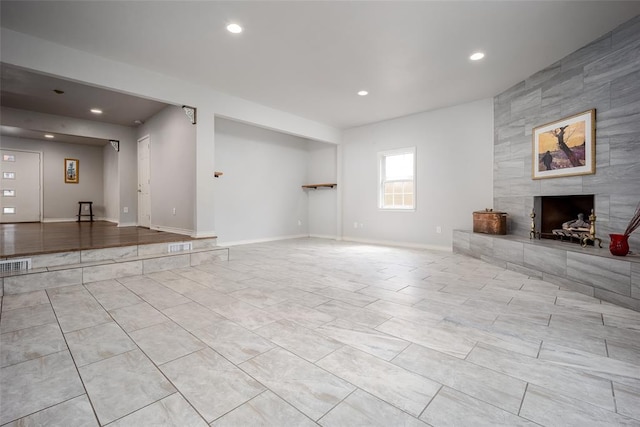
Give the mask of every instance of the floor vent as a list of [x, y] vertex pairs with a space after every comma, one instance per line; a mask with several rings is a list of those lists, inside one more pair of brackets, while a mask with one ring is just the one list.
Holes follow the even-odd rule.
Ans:
[[182, 243], [170, 243], [168, 246], [168, 251], [169, 253], [186, 251], [190, 251], [192, 248], [192, 243], [190, 242], [186, 242]]
[[29, 257], [24, 259], [13, 259], [0, 261], [0, 274], [5, 275], [3, 274], [8, 274], [16, 272], [28, 270], [32, 268], [32, 261]]

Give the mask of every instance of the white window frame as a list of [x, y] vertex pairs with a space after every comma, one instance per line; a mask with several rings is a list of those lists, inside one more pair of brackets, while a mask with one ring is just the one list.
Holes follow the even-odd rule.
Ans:
[[[415, 146], [411, 147], [383, 151], [378, 153], [378, 208], [383, 211], [410, 212], [415, 212], [417, 205], [417, 151]], [[384, 159], [389, 156], [401, 155], [404, 154], [413, 154], [413, 205], [411, 208], [389, 207], [384, 207], [384, 185], [386, 181], [385, 179], [386, 173], [384, 169], [385, 165]]]

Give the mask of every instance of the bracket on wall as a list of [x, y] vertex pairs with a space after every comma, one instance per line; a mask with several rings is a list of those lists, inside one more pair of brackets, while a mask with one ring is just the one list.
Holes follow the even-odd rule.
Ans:
[[182, 108], [192, 124], [194, 125], [196, 124], [197, 116], [197, 108], [184, 105], [183, 104]]
[[217, 178], [223, 175], [223, 172], [218, 171], [214, 171], [214, 177]]
[[119, 140], [109, 140], [110, 143], [113, 148], [118, 152], [119, 152], [119, 148], [120, 142]]

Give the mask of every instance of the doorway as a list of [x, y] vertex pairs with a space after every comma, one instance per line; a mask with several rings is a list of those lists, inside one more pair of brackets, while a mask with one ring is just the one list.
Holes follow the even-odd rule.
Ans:
[[138, 226], [150, 228], [150, 139], [148, 135], [138, 140]]
[[0, 192], [1, 207], [0, 214], [0, 222], [4, 223], [15, 222], [40, 222], [42, 218], [41, 169], [41, 153], [13, 150], [0, 150], [1, 159]]

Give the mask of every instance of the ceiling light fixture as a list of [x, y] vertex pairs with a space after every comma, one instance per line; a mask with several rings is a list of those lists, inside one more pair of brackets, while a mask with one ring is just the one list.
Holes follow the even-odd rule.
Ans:
[[475, 61], [479, 60], [484, 58], [485, 54], [481, 52], [474, 52], [469, 58], [470, 60]]
[[49, 139], [53, 139], [54, 137], [54, 135], [50, 134], [45, 134], [44, 137]]
[[362, 90], [356, 93], [360, 96], [364, 96], [368, 95], [368, 91], [364, 90]]
[[94, 108], [89, 111], [95, 114], [101, 114], [104, 112], [100, 109]]
[[239, 25], [235, 23], [231, 23], [226, 27], [229, 32], [236, 34], [241, 33], [243, 30], [243, 28]]

